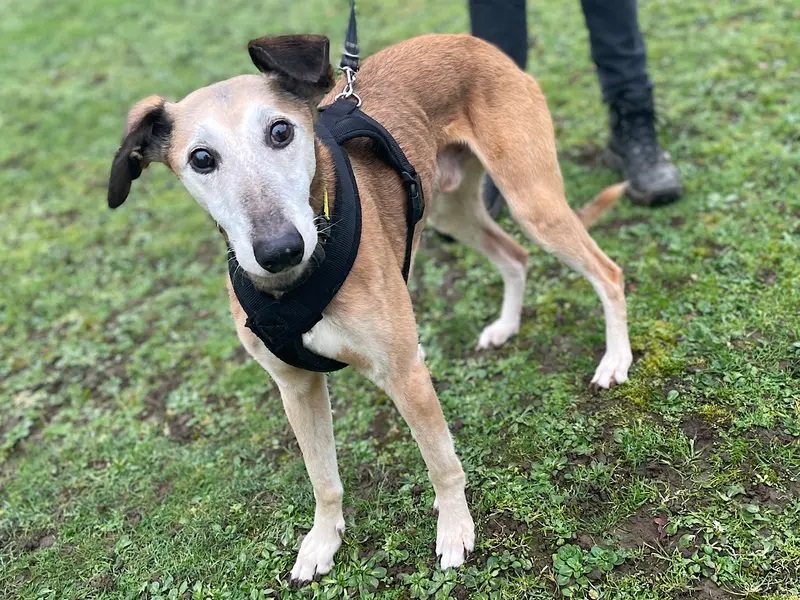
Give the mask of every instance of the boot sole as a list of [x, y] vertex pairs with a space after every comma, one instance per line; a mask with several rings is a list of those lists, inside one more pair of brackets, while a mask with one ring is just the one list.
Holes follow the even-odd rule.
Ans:
[[[681, 185], [648, 191], [635, 188], [631, 183], [629, 183], [626, 194], [634, 204], [641, 206], [656, 207], [670, 204], [678, 200], [682, 195], [682, 189]], [[624, 161], [623, 157], [607, 147], [604, 151], [602, 157], [603, 162], [610, 168], [624, 174]]]

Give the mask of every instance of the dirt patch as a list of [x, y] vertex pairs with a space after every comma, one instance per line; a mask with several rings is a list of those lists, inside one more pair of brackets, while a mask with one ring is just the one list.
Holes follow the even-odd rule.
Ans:
[[619, 217], [602, 221], [593, 227], [593, 231], [616, 232], [622, 228], [648, 222], [649, 218], [644, 216], [634, 216], [630, 217]]
[[200, 438], [200, 433], [192, 421], [193, 417], [192, 413], [180, 413], [180, 414], [168, 417], [166, 425], [167, 434], [173, 439], [180, 442], [188, 442]]
[[685, 222], [685, 218], [681, 216], [674, 216], [669, 219], [669, 223], [671, 227], [675, 228], [679, 228], [683, 226]]
[[172, 490], [174, 486], [174, 482], [170, 480], [166, 480], [158, 484], [156, 488], [156, 495], [159, 502], [163, 502]]
[[12, 415], [7, 420], [0, 422], [0, 440], [2, 440], [6, 435], [17, 427], [22, 421], [22, 417]]
[[[606, 486], [598, 484], [594, 482], [589, 482], [581, 486], [578, 493], [572, 494], [567, 502], [569, 507], [573, 509], [573, 513], [579, 517], [581, 521], [592, 521], [602, 516], [607, 513], [610, 507], [609, 505], [612, 498]], [[563, 479], [563, 475], [560, 472], [556, 479], [562, 488], [568, 486], [569, 482]]]
[[745, 503], [756, 504], [769, 509], [777, 513], [781, 513], [786, 505], [797, 498], [800, 493], [800, 483], [793, 481], [787, 481], [784, 491], [760, 483], [746, 490], [744, 494], [736, 499]]
[[94, 589], [102, 591], [111, 591], [115, 589], [116, 585], [116, 580], [112, 574], [108, 573], [101, 573], [92, 577], [89, 584]]
[[126, 526], [134, 527], [141, 521], [142, 517], [142, 513], [137, 509], [133, 509], [126, 512], [124, 517]]
[[383, 409], [379, 409], [370, 423], [368, 430], [368, 436], [376, 440], [386, 442], [398, 439], [403, 433], [401, 426], [402, 424], [400, 414], [395, 410]]
[[485, 518], [483, 527], [482, 528], [485, 533], [482, 537], [490, 537], [502, 539], [507, 539], [515, 535], [524, 535], [528, 533], [529, 529], [528, 525], [515, 519], [507, 513], [498, 513], [489, 515]]
[[20, 541], [19, 544], [20, 549], [24, 551], [36, 551], [48, 548], [54, 546], [57, 540], [56, 533], [53, 531], [40, 531], [34, 533]]
[[179, 442], [187, 442], [200, 438], [200, 431], [192, 421], [194, 415], [190, 413], [169, 414], [166, 405], [167, 396], [180, 384], [180, 378], [164, 378], [159, 385], [144, 400], [144, 408], [138, 417], [142, 420], [152, 419], [163, 424], [166, 435]]
[[90, 460], [88, 464], [87, 463], [88, 468], [95, 470], [102, 470], [106, 468], [110, 463], [109, 459], [101, 458]]
[[693, 588], [682, 591], [676, 594], [675, 600], [708, 600], [729, 599], [736, 596], [718, 586], [714, 582], [707, 578], [702, 577]]
[[29, 155], [25, 153], [20, 153], [12, 156], [0, 162], [0, 168], [7, 169], [28, 168], [30, 165]]
[[[386, 579], [387, 582], [393, 580], [397, 582], [402, 582], [403, 575], [410, 575], [416, 571], [415, 565], [409, 564], [397, 564], [387, 568], [387, 573], [388, 577]], [[387, 589], [391, 586], [383, 585], [378, 589]]]
[[666, 485], [672, 490], [676, 490], [682, 488], [683, 484], [683, 478], [679, 472], [670, 466], [655, 462], [648, 462], [638, 467], [634, 470], [634, 474]]
[[166, 398], [177, 384], [177, 380], [164, 379], [154, 391], [148, 394], [144, 401], [144, 410], [140, 413], [139, 417], [142, 421], [150, 418], [154, 418], [158, 420], [163, 420], [166, 414]]
[[[533, 349], [531, 353], [535, 361], [538, 363], [540, 371], [545, 374], [551, 374], [563, 372], [574, 359], [578, 352], [576, 345], [576, 339], [574, 336], [562, 335], [554, 335], [547, 346]], [[561, 314], [560, 309], [556, 318]]]
[[778, 429], [756, 426], [750, 431], [748, 436], [757, 440], [763, 445], [768, 447], [773, 445], [780, 446], [789, 444], [798, 443], [798, 438]]
[[469, 596], [469, 592], [463, 584], [458, 584], [451, 592], [453, 598], [455, 598], [458, 600], [466, 600]]
[[777, 279], [777, 275], [775, 271], [771, 269], [765, 268], [760, 268], [756, 275], [757, 280], [761, 283], [765, 285], [773, 285]]
[[667, 517], [662, 515], [653, 515], [650, 507], [642, 507], [630, 517], [610, 530], [611, 534], [619, 540], [620, 548], [631, 549], [642, 547], [658, 547], [668, 538], [665, 529], [668, 523]]
[[688, 439], [693, 439], [695, 444], [695, 449], [702, 451], [712, 447], [718, 440], [719, 438], [714, 427], [699, 415], [692, 414], [682, 420], [680, 424], [681, 430]]

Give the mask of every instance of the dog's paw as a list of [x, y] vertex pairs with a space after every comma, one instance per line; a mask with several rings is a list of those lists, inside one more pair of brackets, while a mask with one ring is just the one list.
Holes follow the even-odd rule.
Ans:
[[334, 563], [333, 558], [336, 552], [341, 547], [341, 540], [344, 530], [344, 520], [340, 519], [338, 523], [321, 526], [315, 525], [303, 539], [297, 559], [291, 571], [291, 580], [298, 582], [305, 582], [313, 580], [315, 576], [328, 573], [332, 568]]
[[629, 351], [615, 353], [607, 352], [602, 359], [591, 381], [591, 385], [603, 388], [607, 388], [624, 383], [628, 378], [628, 371], [632, 361], [632, 356]]
[[463, 564], [468, 554], [473, 551], [475, 538], [473, 521], [465, 506], [462, 510], [448, 511], [439, 509], [437, 532], [436, 553], [440, 560], [440, 565], [443, 570], [452, 567], [458, 567]]
[[508, 320], [498, 319], [498, 320], [484, 328], [479, 338], [477, 349], [479, 350], [502, 346], [508, 339], [519, 332], [520, 324], [519, 320]]

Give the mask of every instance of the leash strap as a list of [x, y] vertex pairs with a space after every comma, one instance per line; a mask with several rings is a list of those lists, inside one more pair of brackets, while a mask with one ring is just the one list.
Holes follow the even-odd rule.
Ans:
[[342, 57], [340, 63], [340, 68], [345, 69], [350, 69], [354, 72], [358, 70], [359, 64], [359, 49], [357, 37], [357, 31], [355, 5], [355, 0], [350, 0], [350, 14], [345, 39]]

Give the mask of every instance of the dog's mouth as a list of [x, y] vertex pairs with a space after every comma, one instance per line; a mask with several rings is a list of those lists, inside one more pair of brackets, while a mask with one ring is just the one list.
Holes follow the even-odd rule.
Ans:
[[283, 272], [275, 274], [255, 274], [248, 271], [244, 271], [246, 275], [252, 282], [256, 289], [263, 292], [273, 294], [280, 294], [288, 292], [296, 287], [305, 280], [310, 269], [310, 261], [304, 261], [304, 262]]

